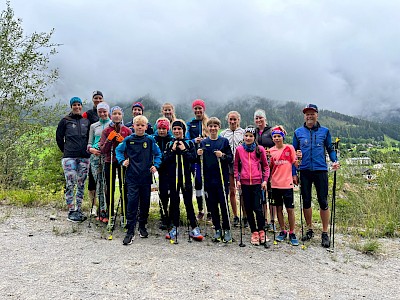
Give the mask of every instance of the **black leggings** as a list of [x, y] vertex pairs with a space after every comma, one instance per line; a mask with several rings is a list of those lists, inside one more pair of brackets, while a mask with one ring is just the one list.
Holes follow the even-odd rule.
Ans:
[[[261, 183], [256, 185], [241, 185], [243, 198], [243, 202], [251, 232], [254, 232], [263, 230], [265, 225], [265, 220], [262, 207], [261, 200], [262, 199], [261, 194]], [[254, 213], [255, 215], [256, 218], [254, 218]], [[256, 220], [257, 222], [257, 228], [256, 225]]]

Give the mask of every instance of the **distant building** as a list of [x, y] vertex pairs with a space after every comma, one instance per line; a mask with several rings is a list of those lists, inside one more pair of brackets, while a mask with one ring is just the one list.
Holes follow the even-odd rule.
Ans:
[[371, 158], [367, 157], [357, 157], [353, 158], [348, 158], [346, 159], [346, 163], [349, 165], [371, 165], [372, 161], [371, 162]]

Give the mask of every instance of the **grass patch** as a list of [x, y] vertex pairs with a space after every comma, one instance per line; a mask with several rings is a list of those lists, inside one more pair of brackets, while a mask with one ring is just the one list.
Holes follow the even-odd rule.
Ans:
[[375, 256], [380, 254], [382, 250], [382, 245], [378, 240], [374, 239], [369, 239], [362, 243], [358, 241], [354, 242], [353, 241], [350, 245], [352, 248], [364, 254], [371, 255]]

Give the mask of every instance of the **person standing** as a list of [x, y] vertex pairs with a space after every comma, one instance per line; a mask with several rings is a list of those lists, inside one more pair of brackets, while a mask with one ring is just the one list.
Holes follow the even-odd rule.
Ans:
[[133, 118], [134, 133], [126, 138], [119, 144], [115, 150], [118, 162], [127, 168], [126, 175], [126, 183], [128, 196], [127, 217], [127, 233], [123, 241], [123, 245], [127, 245], [131, 244], [135, 236], [135, 231], [137, 218], [139, 223], [139, 236], [142, 238], [148, 238], [148, 232], [146, 226], [148, 220], [150, 204], [152, 176], [160, 166], [161, 162], [162, 154], [154, 138], [144, 132], [147, 130], [148, 119], [144, 116], [140, 115]]
[[[91, 125], [99, 121], [99, 115], [98, 117], [97, 107], [99, 103], [103, 102], [103, 93], [97, 90], [92, 93], [92, 96], [93, 108], [87, 111], [82, 114], [83, 118], [88, 119], [90, 124]], [[93, 175], [91, 166], [90, 168], [89, 166], [89, 176], [88, 187], [89, 197], [92, 204], [95, 200], [96, 196], [96, 182]], [[95, 210], [90, 214], [95, 215], [96, 215], [96, 211]]]
[[189, 236], [195, 240], [202, 241], [203, 237], [197, 224], [197, 223], [192, 200], [193, 192], [191, 170], [191, 165], [197, 158], [194, 144], [192, 141], [185, 139], [186, 126], [183, 120], [177, 119], [171, 125], [174, 138], [167, 146], [165, 150], [163, 159], [168, 170], [170, 195], [171, 199], [170, 214], [173, 226], [166, 236], [167, 239], [174, 240], [179, 233], [178, 229], [180, 221], [180, 192], [182, 193], [188, 222], [192, 229], [189, 233]]
[[280, 228], [280, 232], [276, 239], [277, 241], [282, 242], [287, 238], [287, 232], [285, 226], [285, 220], [283, 214], [283, 206], [284, 204], [288, 215], [289, 229], [289, 240], [292, 246], [299, 246], [297, 238], [294, 231], [295, 227], [294, 198], [293, 190], [292, 165], [298, 166], [299, 159], [301, 159], [301, 150], [296, 151], [292, 145], [284, 144], [284, 141], [287, 134], [283, 126], [278, 126], [272, 129], [272, 135], [275, 146], [270, 149], [271, 183], [272, 191], [272, 195], [275, 207], [277, 208], [277, 215]]
[[[202, 140], [206, 138], [209, 134], [207, 127], [208, 116], [205, 113], [206, 107], [205, 102], [201, 99], [195, 99], [192, 104], [192, 109], [195, 117], [190, 120], [187, 124], [186, 139], [193, 141], [197, 150]], [[195, 182], [196, 198], [198, 206], [198, 212], [197, 219], [202, 220], [204, 216], [204, 210], [203, 195], [204, 191], [202, 190], [201, 167], [199, 163], [195, 163], [192, 167], [192, 172], [194, 172], [195, 178]], [[206, 206], [207, 204], [207, 196], [206, 198]]]
[[[210, 136], [201, 141], [200, 146], [196, 153], [200, 156], [203, 155], [204, 171], [204, 189], [208, 196], [208, 203], [207, 207], [210, 208], [212, 220], [215, 230], [215, 234], [212, 239], [215, 242], [231, 243], [232, 239], [229, 216], [229, 210], [227, 201], [229, 184], [229, 172], [228, 165], [233, 161], [233, 155], [228, 140], [218, 135], [218, 132], [221, 127], [221, 123], [219, 119], [212, 116], [207, 122], [207, 126]], [[221, 216], [222, 218], [222, 229], [221, 226]]]
[[[99, 121], [94, 123], [90, 126], [88, 146], [87, 147], [87, 151], [91, 153], [90, 160], [90, 168], [93, 175], [94, 180], [96, 183], [96, 192], [99, 202], [99, 213], [98, 220], [105, 222], [108, 222], [108, 219], [104, 221], [104, 216], [99, 215], [101, 211], [106, 211], [106, 204], [104, 194], [104, 180], [103, 175], [104, 161], [104, 157], [101, 156], [100, 146], [99, 144], [102, 133], [105, 128], [109, 125], [111, 121], [109, 117], [109, 113], [110, 109], [108, 103], [102, 102], [97, 105], [97, 108], [99, 117]], [[97, 210], [95, 206], [96, 199], [94, 197], [91, 202], [92, 208], [91, 214], [96, 215]]]
[[[90, 155], [87, 151], [87, 147], [90, 125], [89, 120], [82, 117], [82, 100], [78, 97], [74, 97], [70, 99], [71, 112], [59, 122], [56, 132], [56, 141], [59, 148], [63, 153], [62, 164], [66, 181], [65, 192], [65, 197], [69, 212], [66, 220], [73, 222], [84, 222], [87, 218], [82, 211], [82, 203], [84, 195], [84, 187], [88, 172], [89, 166], [89, 159]], [[74, 190], [76, 186], [75, 204], [74, 201]]]
[[[236, 148], [243, 142], [244, 134], [244, 129], [240, 127], [240, 123], [241, 117], [239, 112], [235, 111], [231, 111], [227, 114], [226, 118], [230, 127], [221, 132], [219, 136], [227, 138], [233, 154], [235, 155]], [[234, 215], [233, 222], [233, 226], [237, 228], [239, 221], [237, 210], [236, 192], [234, 176], [233, 163], [229, 164], [229, 165], [230, 182], [229, 191], [229, 196], [233, 214]]]
[[267, 182], [269, 175], [269, 168], [266, 156], [265, 149], [257, 144], [255, 141], [255, 136], [256, 128], [252, 126], [247, 126], [245, 130], [244, 143], [237, 147], [235, 155], [234, 168], [234, 176], [237, 182], [237, 188], [242, 190], [243, 200], [243, 205], [246, 211], [250, 228], [252, 233], [251, 240], [251, 244], [255, 245], [259, 245], [269, 241], [268, 237], [266, 237], [264, 229], [265, 225], [265, 220], [263, 215], [262, 198], [262, 190], [266, 190], [267, 186]]
[[160, 117], [156, 122], [155, 126], [156, 130], [153, 136], [156, 142], [159, 147], [163, 157], [160, 166], [158, 170], [158, 192], [160, 200], [162, 207], [160, 207], [160, 213], [161, 217], [159, 229], [165, 230], [168, 229], [171, 224], [170, 213], [168, 207], [170, 200], [169, 180], [170, 176], [168, 173], [168, 167], [164, 161], [165, 151], [168, 144], [173, 138], [172, 134], [170, 132], [170, 123], [168, 119], [164, 117]]
[[[111, 121], [108, 125], [102, 132], [99, 144], [101, 153], [104, 157], [104, 175], [106, 184], [105, 191], [107, 207], [107, 211], [100, 211], [100, 218], [102, 218], [104, 223], [109, 223], [109, 229], [113, 227], [115, 219], [114, 212], [116, 184], [116, 178], [118, 175], [120, 196], [122, 193], [122, 185], [124, 184], [123, 179], [125, 178], [126, 168], [119, 165], [115, 154], [115, 150], [119, 144], [123, 141], [123, 139], [132, 134], [132, 131], [127, 127], [123, 125], [123, 112], [122, 108], [118, 106], [115, 106], [110, 109], [111, 115]], [[120, 197], [125, 200], [122, 206], [122, 210], [126, 216], [127, 206], [127, 190], [124, 188], [124, 198]], [[121, 218], [121, 227], [125, 227], [126, 223], [125, 216]]]
[[[269, 160], [269, 149], [275, 145], [272, 139], [271, 130], [272, 132], [272, 127], [268, 125], [265, 111], [261, 109], [257, 109], [254, 114], [254, 121], [257, 127], [256, 134], [256, 141], [259, 145], [264, 147], [266, 151], [267, 157]], [[267, 223], [268, 229], [270, 231], [275, 231], [274, 227], [271, 222], [269, 225], [267, 221], [268, 211], [268, 205], [266, 204], [264, 205], [265, 215], [265, 219]], [[272, 196], [271, 189], [271, 183], [269, 179], [267, 183], [267, 189], [268, 197], [270, 200]], [[275, 219], [276, 213], [276, 208], [270, 206], [270, 217]]]
[[[314, 104], [309, 104], [303, 109], [304, 119], [305, 121], [302, 127], [297, 128], [294, 133], [293, 142], [293, 147], [297, 150], [301, 150], [302, 154], [302, 160], [299, 167], [301, 187], [301, 194], [303, 198], [303, 211], [308, 229], [302, 241], [313, 239], [314, 233], [312, 227], [312, 210], [311, 205], [312, 193], [312, 183], [315, 186], [320, 209], [320, 215], [322, 223], [322, 228], [321, 245], [326, 248], [330, 248], [330, 239], [327, 232], [328, 228], [330, 214], [328, 204], [328, 168], [326, 160], [326, 151], [332, 162], [332, 166], [333, 170], [337, 170], [340, 166], [333, 146], [329, 129], [320, 125], [318, 121], [318, 107]], [[293, 170], [293, 182], [298, 185], [299, 179]]]
[[[133, 120], [136, 116], [143, 115], [144, 111], [144, 105], [140, 102], [134, 102], [132, 106], [132, 121], [127, 123], [126, 126], [131, 129], [132, 132], [134, 132], [134, 124]], [[149, 122], [147, 125], [147, 128], [145, 132], [146, 134], [150, 135], [154, 134], [154, 131], [152, 126]]]

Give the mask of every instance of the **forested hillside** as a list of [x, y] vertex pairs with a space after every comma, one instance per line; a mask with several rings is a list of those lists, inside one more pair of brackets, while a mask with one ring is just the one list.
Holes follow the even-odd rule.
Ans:
[[[240, 98], [227, 102], [218, 104], [206, 102], [207, 106], [206, 113], [210, 116], [217, 116], [223, 123], [223, 127], [228, 127], [225, 119], [226, 113], [232, 110], [238, 110], [242, 117], [242, 127], [253, 123], [253, 114], [256, 109], [260, 108], [265, 109], [269, 125], [274, 125], [279, 124], [284, 125], [290, 135], [293, 133], [294, 129], [300, 126], [303, 122], [302, 108], [306, 105], [292, 101], [286, 102], [276, 101], [260, 97], [248, 97], [246, 98]], [[396, 140], [400, 140], [400, 125], [394, 124], [385, 124], [369, 121], [332, 111], [325, 110], [320, 106], [319, 120], [322, 125], [329, 127], [333, 137], [339, 136], [346, 142], [354, 143], [370, 141], [384, 141], [384, 134]], [[145, 114], [149, 119], [152, 124], [161, 114], [160, 112], [161, 102], [149, 96], [145, 96], [138, 99], [145, 105]], [[176, 111], [177, 116], [187, 121], [191, 119], [193, 115], [190, 102], [186, 103], [175, 103]], [[125, 121], [129, 120], [131, 116], [131, 103], [129, 104], [119, 104], [124, 108], [125, 114]]]

